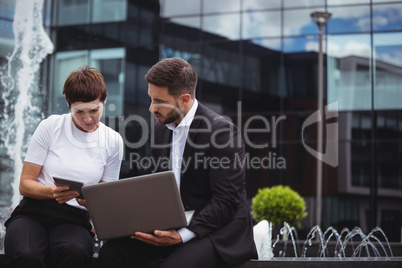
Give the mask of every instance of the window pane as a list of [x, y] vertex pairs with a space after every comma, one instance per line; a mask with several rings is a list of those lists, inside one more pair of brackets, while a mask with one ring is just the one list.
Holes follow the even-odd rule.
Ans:
[[375, 63], [375, 83], [374, 94], [375, 98], [374, 105], [375, 109], [402, 109], [402, 100], [401, 102], [402, 94], [402, 64], [401, 60], [402, 56], [402, 33], [384, 33], [382, 34], [374, 34], [374, 47], [376, 60]]
[[240, 0], [218, 0], [220, 1], [214, 0], [203, 0], [203, 14], [210, 13], [229, 12], [233, 12], [240, 11]]
[[402, 30], [402, 4], [393, 4], [391, 5], [373, 5], [373, 31], [390, 30]]
[[401, 114], [399, 111], [391, 110], [384, 110], [380, 111], [376, 111], [376, 124], [375, 129], [376, 133], [375, 136], [377, 140], [388, 139], [396, 139], [400, 138], [401, 134], [401, 129], [400, 129], [402, 122]]
[[372, 0], [373, 3], [383, 3], [398, 2], [402, 2], [399, 0]]
[[105, 82], [107, 90], [107, 101], [106, 105], [104, 109], [104, 116], [118, 116], [123, 115], [124, 79], [124, 68], [125, 50], [122, 48], [118, 48], [114, 49], [107, 49], [95, 50], [91, 51], [90, 56], [90, 66], [97, 68], [104, 77]]
[[342, 127], [340, 130], [339, 137], [340, 140], [346, 140], [369, 141], [372, 135], [371, 133], [372, 127], [372, 115], [371, 111], [356, 111], [354, 112], [343, 112], [339, 113], [339, 117], [338, 121]]
[[[281, 34], [281, 15], [280, 11], [272, 11], [270, 12], [249, 12], [243, 13], [243, 21], [242, 34], [242, 38], [246, 39], [251, 38], [265, 37], [280, 36]], [[261, 27], [262, 24], [265, 27]]]
[[[201, 58], [201, 63], [202, 69], [200, 73], [199, 72], [200, 79], [214, 83], [237, 89], [240, 79], [240, 71], [238, 47], [238, 42], [220, 42], [218, 43], [205, 45], [202, 50], [203, 54]], [[237, 92], [232, 94], [237, 98]], [[231, 47], [234, 49], [228, 50], [227, 48]], [[202, 92], [206, 92], [207, 88], [206, 90]]]
[[242, 1], [243, 6], [242, 10], [259, 10], [271, 8], [281, 8], [281, 0], [268, 0], [270, 1], [264, 0], [248, 0], [246, 1]]
[[152, 22], [148, 20], [147, 20], [140, 23], [132, 22], [133, 23], [128, 23], [126, 28], [127, 32], [121, 31], [120, 32], [124, 34], [124, 36], [123, 41], [115, 45], [118, 46], [123, 42], [127, 42], [127, 46], [151, 46], [153, 41]]
[[[371, 144], [368, 142], [362, 141], [364, 142], [341, 142], [342, 146], [345, 152], [351, 152], [351, 156], [345, 155], [341, 155], [340, 158], [344, 156], [346, 160], [351, 158], [351, 168], [345, 167], [347, 171], [345, 175], [349, 178], [350, 174], [352, 178], [351, 182], [351, 186], [364, 187], [369, 187], [370, 179], [370, 171], [369, 167], [371, 166], [371, 158], [370, 160], [371, 152]], [[350, 163], [345, 163], [346, 166]]]
[[13, 25], [12, 21], [0, 20], [0, 30], [1, 28], [0, 35], [0, 57], [4, 57], [12, 53], [14, 45]]
[[369, 4], [370, 2], [370, 0], [327, 0], [327, 4], [330, 5], [341, 5], [358, 4]]
[[202, 29], [203, 31], [219, 35], [221, 37], [225, 37], [231, 39], [239, 39], [240, 35], [239, 31], [240, 27], [240, 14], [234, 14], [232, 15], [214, 15], [206, 16], [202, 17]]
[[307, 34], [318, 33], [318, 28], [317, 26], [310, 16], [311, 12], [312, 13], [316, 11], [312, 9], [303, 9], [299, 10], [288, 10], [284, 12], [284, 35], [288, 36], [291, 35], [298, 35]]
[[93, 14], [93, 22], [103, 22], [118, 21], [122, 21], [126, 19], [126, 13], [127, 5], [126, 0], [93, 0], [93, 6], [92, 10]]
[[0, 17], [2, 20], [7, 19], [13, 20], [15, 11], [15, 5], [16, 5], [15, 1], [5, 0], [0, 0], [0, 8], [1, 6], [0, 13]]
[[376, 147], [377, 153], [376, 166], [377, 164], [377, 176], [379, 188], [386, 188], [396, 190], [402, 190], [402, 176], [400, 167], [400, 163], [402, 160], [402, 147], [400, 142], [378, 142]]
[[201, 26], [201, 20], [200, 16], [195, 16], [197, 17], [176, 17], [169, 20], [172, 22], [181, 25], [187, 26], [192, 28], [199, 29]]
[[352, 7], [348, 6], [346, 7], [334, 7], [327, 9], [332, 15], [328, 23], [328, 32], [331, 33], [362, 32], [370, 32], [370, 6], [364, 6]]
[[[279, 82], [280, 76], [280, 59], [281, 55], [280, 50], [281, 39], [266, 39], [264, 40], [252, 40], [253, 44], [248, 42], [243, 44], [243, 50], [244, 52], [242, 74], [243, 80], [242, 86], [244, 90], [247, 90], [247, 98], [243, 98], [243, 102], [250, 102], [250, 108], [255, 108], [260, 107], [259, 111], [268, 109], [273, 107], [266, 107], [267, 105], [266, 101], [261, 102], [257, 101], [260, 100], [267, 96], [266, 94], [272, 94], [269, 96], [275, 96], [285, 92], [280, 90], [280, 86]], [[254, 45], [259, 42], [265, 42], [269, 45], [274, 46], [280, 47], [275, 51], [271, 49], [266, 49], [264, 46]]]
[[269, 38], [265, 39], [252, 39], [248, 41], [250, 42], [264, 48], [269, 48], [267, 49], [271, 50], [281, 51], [281, 43], [282, 45], [281, 39], [277, 38]]
[[182, 58], [191, 63], [193, 67], [197, 70], [199, 70], [199, 60], [200, 56], [198, 53], [199, 49], [198, 44], [194, 43], [180, 43], [180, 41], [176, 39], [175, 42], [170, 42], [174, 44], [174, 45], [171, 44], [161, 45], [159, 50], [160, 52], [160, 59], [176, 57], [178, 57]]
[[200, 0], [182, 1], [184, 0], [160, 0], [161, 10], [160, 8], [161, 17], [168, 17], [182, 15], [196, 15], [200, 14]]
[[[166, 22], [162, 25], [163, 31], [160, 35], [160, 47], [166, 44], [177, 46], [181, 49], [192, 49], [193, 45], [199, 47], [200, 45], [199, 41], [200, 37], [200, 33], [199, 28], [191, 28], [175, 24], [175, 23]], [[164, 58], [166, 57], [161, 57]]]
[[391, 65], [395, 65], [395, 70], [400, 70], [402, 67], [402, 60], [401, 62], [402, 54], [402, 33], [378, 33], [373, 35], [374, 43], [374, 48], [377, 62], [380, 61]]
[[72, 71], [76, 70], [83, 65], [88, 63], [88, 53], [85, 51], [76, 51], [72, 52], [60, 52], [56, 54], [55, 65], [54, 79], [54, 83], [51, 88], [49, 106], [50, 110], [50, 114], [60, 114], [65, 113], [69, 110], [67, 106], [65, 97], [62, 93], [65, 80]]
[[[302, 51], [296, 52], [298, 51], [294, 51], [294, 53], [285, 53], [284, 58], [284, 66], [285, 70], [282, 72], [285, 72], [282, 84], [283, 83], [286, 91], [287, 97], [297, 99], [313, 99], [317, 98], [318, 89], [317, 84], [316, 76], [318, 59], [317, 56], [318, 53], [314, 52], [306, 53]], [[306, 103], [300, 106], [309, 109], [315, 109], [316, 107], [314, 102], [309, 102], [311, 103]], [[301, 38], [298, 38], [302, 42], [308, 41]], [[290, 105], [288, 109], [292, 109], [292, 104], [288, 104]], [[286, 40], [285, 42], [285, 48], [286, 46]]]
[[90, 0], [61, 0], [56, 3], [57, 12], [54, 13], [57, 14], [56, 21], [59, 26], [65, 25], [82, 24], [89, 23]]
[[303, 7], [320, 6], [324, 6], [325, 2], [325, 0], [283, 0], [285, 8], [292, 7]]
[[339, 110], [371, 110], [371, 97], [370, 56], [371, 52], [370, 45], [370, 35], [356, 35], [328, 36], [328, 51], [327, 66], [328, 104], [338, 100]]
[[284, 39], [284, 53], [295, 52], [317, 51], [318, 51], [318, 37], [313, 36], [310, 36], [306, 37], [285, 38]]

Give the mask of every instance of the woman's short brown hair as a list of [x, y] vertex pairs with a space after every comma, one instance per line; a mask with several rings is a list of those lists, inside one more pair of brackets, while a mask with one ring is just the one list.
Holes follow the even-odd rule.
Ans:
[[79, 102], [89, 102], [95, 100], [99, 98], [101, 102], [106, 101], [107, 93], [103, 75], [95, 68], [84, 65], [77, 70], [72, 72], [68, 77], [65, 82], [63, 90], [63, 94], [65, 95], [67, 102], [70, 108], [72, 103]]
[[170, 95], [177, 97], [184, 93], [188, 93], [193, 98], [195, 97], [195, 93], [197, 82], [197, 74], [194, 68], [186, 61], [180, 58], [167, 58], [152, 66], [151, 68], [145, 76], [145, 80], [149, 83], [159, 87], [167, 87]]

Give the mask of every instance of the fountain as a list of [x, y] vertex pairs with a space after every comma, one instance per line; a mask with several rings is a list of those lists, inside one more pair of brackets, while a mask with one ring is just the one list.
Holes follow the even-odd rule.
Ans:
[[[39, 94], [38, 77], [37, 73], [44, 58], [53, 51], [53, 45], [43, 27], [42, 10], [43, 4], [43, 0], [17, 0], [13, 24], [14, 42], [14, 49], [11, 55], [7, 59], [7, 64], [1, 67], [0, 75], [2, 92], [1, 96], [4, 103], [0, 119], [0, 125], [1, 151], [7, 155], [2, 161], [1, 184], [12, 186], [10, 200], [1, 200], [0, 215], [0, 254], [3, 250], [4, 227], [3, 226], [4, 220], [8, 218], [12, 209], [19, 203], [21, 197], [18, 190], [19, 184], [19, 179], [23, 163], [23, 152], [25, 152], [30, 137], [34, 129], [43, 117], [40, 103], [34, 103], [33, 100], [41, 102], [42, 98], [32, 98]], [[11, 170], [4, 170], [3, 166], [11, 166]], [[10, 195], [4, 194], [2, 198]]]
[[[344, 228], [340, 233], [332, 227], [327, 228], [324, 232], [318, 225], [311, 228], [304, 242], [299, 240], [296, 229], [285, 222], [276, 237], [276, 241], [272, 243], [273, 232], [272, 224], [264, 220], [254, 226], [254, 238], [258, 253], [258, 260], [253, 260], [240, 266], [241, 268], [252, 267], [287, 267], [290, 265], [300, 267], [311, 267], [312, 265], [330, 267], [339, 267], [339, 265], [350, 267], [356, 267], [362, 265], [373, 267], [401, 267], [402, 263], [402, 257], [395, 257], [390, 244], [386, 236], [380, 227], [376, 227], [366, 235], [361, 228], [356, 227], [351, 230]], [[398, 256], [402, 256], [402, 246], [399, 242], [394, 244], [399, 251]]]

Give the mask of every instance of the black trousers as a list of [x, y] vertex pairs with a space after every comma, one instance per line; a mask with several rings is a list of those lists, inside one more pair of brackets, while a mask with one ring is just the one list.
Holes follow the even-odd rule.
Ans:
[[[100, 250], [99, 257], [100, 267], [104, 268], [145, 267], [151, 263], [155, 264], [160, 268], [196, 268], [198, 267], [203, 268], [224, 267], [225, 264], [215, 249], [209, 238], [199, 239], [194, 239], [184, 244], [165, 247], [156, 247], [131, 238], [127, 238], [115, 239], [107, 241]], [[162, 259], [162, 261], [156, 262], [154, 261]]]
[[14, 211], [9, 220], [5, 223], [6, 229], [6, 234], [4, 243], [5, 247], [5, 251], [8, 267], [72, 267], [76, 268], [83, 267], [90, 267], [93, 253], [93, 235], [90, 231], [91, 227], [88, 214], [86, 211], [75, 208], [65, 204], [61, 205], [54, 200], [38, 200], [25, 197], [20, 204]]

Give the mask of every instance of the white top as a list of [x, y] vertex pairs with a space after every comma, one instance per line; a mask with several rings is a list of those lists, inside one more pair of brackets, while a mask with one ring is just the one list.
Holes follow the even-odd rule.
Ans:
[[[190, 110], [181, 121], [177, 127], [175, 122], [165, 125], [173, 132], [172, 137], [172, 142], [170, 154], [170, 167], [174, 174], [180, 192], [180, 183], [182, 163], [183, 155], [186, 142], [190, 127], [195, 115], [196, 111], [198, 107], [198, 102], [196, 99]], [[195, 237], [195, 233], [186, 228], [182, 228], [178, 230], [184, 244], [189, 241]]]
[[[53, 115], [41, 122], [32, 136], [24, 161], [43, 166], [37, 179], [40, 184], [48, 186], [54, 186], [53, 176], [82, 181], [87, 185], [99, 183], [100, 180], [107, 181], [118, 180], [123, 154], [123, 141], [120, 135], [115, 131], [101, 123], [97, 129], [91, 133], [87, 133], [80, 130], [75, 126], [72, 120], [71, 114], [64, 114], [62, 115]], [[66, 203], [81, 209], [86, 209], [78, 204], [74, 198]]]
[[175, 122], [166, 125], [172, 132], [172, 142], [170, 154], [170, 162], [169, 164], [172, 171], [174, 172], [178, 188], [180, 189], [180, 177], [182, 165], [182, 160], [185, 146], [190, 127], [195, 115], [196, 111], [198, 107], [198, 102], [196, 99], [194, 103], [189, 111], [181, 121], [177, 127]]

